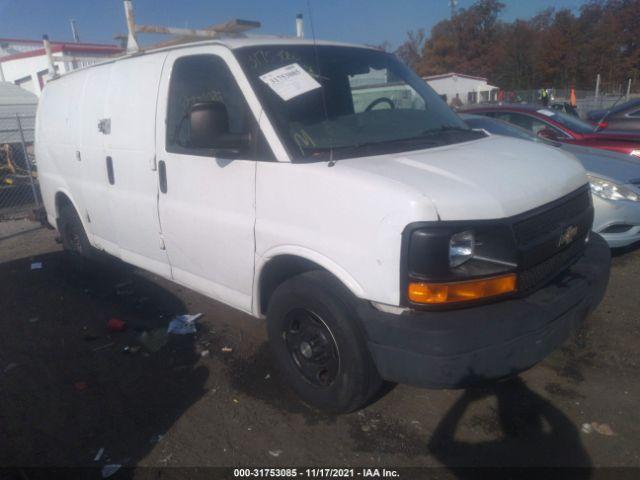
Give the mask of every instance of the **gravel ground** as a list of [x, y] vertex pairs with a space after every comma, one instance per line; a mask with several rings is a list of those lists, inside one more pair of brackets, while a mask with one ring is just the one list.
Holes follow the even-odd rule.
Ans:
[[[630, 251], [615, 255], [607, 296], [579, 333], [542, 363], [511, 381], [463, 391], [418, 389], [401, 385], [391, 388], [376, 403], [354, 414], [329, 416], [307, 408], [281, 383], [267, 348], [263, 323], [186, 289], [132, 268], [111, 263], [80, 274], [69, 266], [52, 232], [27, 221], [0, 222], [0, 466], [100, 466], [108, 462], [134, 466], [440, 466], [446, 476], [465, 477], [463, 466], [529, 466], [640, 467], [639, 440], [640, 357], [639, 294], [640, 252]], [[153, 344], [174, 314], [203, 312], [197, 335], [171, 336], [165, 346]], [[127, 322], [126, 332], [109, 333], [105, 323], [114, 316]], [[152, 341], [138, 350], [144, 330]], [[32, 262], [42, 262], [42, 269], [31, 270]], [[93, 461], [100, 448], [105, 450], [98, 461]], [[585, 468], [585, 478], [594, 473]]]

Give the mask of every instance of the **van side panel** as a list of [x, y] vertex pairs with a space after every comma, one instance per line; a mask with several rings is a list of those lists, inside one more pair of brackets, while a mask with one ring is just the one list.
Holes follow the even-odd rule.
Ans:
[[[49, 222], [52, 226], [56, 226], [57, 215], [55, 203], [56, 193], [63, 192], [78, 209], [83, 205], [82, 174], [81, 164], [75, 159], [80, 138], [79, 131], [81, 120], [81, 100], [86, 80], [86, 75], [78, 74], [65, 79], [47, 84], [40, 99], [37, 114], [35, 152], [38, 165], [38, 172], [41, 191]], [[86, 225], [86, 218], [81, 219]]]
[[90, 219], [88, 236], [91, 242], [95, 247], [105, 250], [112, 255], [119, 256], [119, 250], [117, 244], [117, 235], [114, 220], [114, 206], [112, 200], [112, 187], [109, 183], [107, 172], [106, 154], [104, 146], [106, 135], [99, 130], [98, 126], [100, 121], [105, 119], [106, 95], [108, 88], [113, 64], [106, 64], [88, 69], [86, 74], [87, 78], [84, 94], [81, 100], [82, 106], [82, 118], [80, 127], [81, 139], [79, 150], [82, 158], [84, 205], [85, 210], [79, 214]]
[[158, 179], [155, 160], [155, 126], [158, 89], [166, 53], [159, 53], [132, 60], [114, 62], [108, 90], [105, 117], [110, 119], [111, 130], [109, 135], [105, 135], [105, 154], [112, 158], [114, 183], [111, 187], [113, 211], [117, 216], [115, 226], [121, 259], [166, 277], [170, 277], [170, 270], [165, 249], [161, 249], [161, 232], [158, 213]]

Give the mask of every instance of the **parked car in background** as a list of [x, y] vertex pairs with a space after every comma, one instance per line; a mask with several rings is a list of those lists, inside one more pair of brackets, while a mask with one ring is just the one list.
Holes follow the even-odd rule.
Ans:
[[549, 106], [554, 110], [566, 113], [575, 117], [579, 118], [579, 114], [577, 108], [573, 106], [568, 102], [554, 102]]
[[608, 151], [557, 142], [541, 138], [529, 131], [498, 119], [479, 115], [461, 114], [460, 116], [471, 128], [482, 129], [492, 134], [502, 135], [545, 144], [552, 148], [559, 148], [576, 156], [587, 172], [592, 192], [595, 212], [593, 230], [603, 236], [611, 248], [628, 246], [640, 240], [640, 163], [626, 155]]
[[603, 130], [597, 132], [595, 126], [574, 116], [558, 111], [533, 105], [495, 105], [473, 107], [463, 110], [468, 113], [484, 115], [503, 120], [525, 129], [541, 137], [560, 142], [613, 151], [629, 155], [640, 157], [640, 132]]
[[609, 110], [605, 109], [591, 111], [587, 113], [587, 119], [591, 122], [597, 125], [600, 130], [636, 130], [640, 131], [640, 98], [629, 101], [613, 107]]

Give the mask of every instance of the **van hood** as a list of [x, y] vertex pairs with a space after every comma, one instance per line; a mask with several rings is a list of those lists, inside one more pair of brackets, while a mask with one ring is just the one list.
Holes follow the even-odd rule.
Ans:
[[572, 192], [588, 182], [583, 168], [575, 158], [560, 149], [528, 141], [499, 136], [490, 136], [480, 140], [417, 151], [341, 160], [335, 166], [353, 169], [380, 176], [400, 184], [419, 196], [426, 197], [434, 204], [440, 220], [468, 220], [504, 218], [519, 214], [553, 201]]

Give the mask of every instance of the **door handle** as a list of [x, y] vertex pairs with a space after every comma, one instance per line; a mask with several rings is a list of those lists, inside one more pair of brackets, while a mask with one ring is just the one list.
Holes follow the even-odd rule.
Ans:
[[108, 178], [109, 184], [114, 185], [115, 181], [113, 165], [112, 157], [107, 155], [106, 159], [106, 163]]
[[160, 160], [158, 163], [159, 185], [160, 191], [165, 194], [167, 193], [167, 184], [166, 169], [166, 165], [164, 161]]

